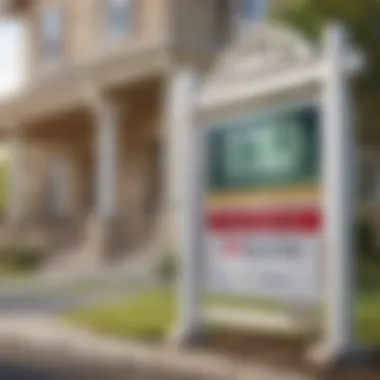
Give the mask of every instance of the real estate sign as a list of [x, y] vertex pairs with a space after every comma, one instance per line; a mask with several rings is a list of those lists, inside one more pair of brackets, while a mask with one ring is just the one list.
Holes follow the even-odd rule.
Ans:
[[209, 288], [216, 291], [278, 299], [317, 300], [320, 296], [320, 263], [321, 201], [318, 196], [320, 181], [320, 161], [319, 157], [320, 139], [320, 121], [319, 108], [315, 105], [297, 105], [292, 107], [266, 112], [258, 116], [250, 114], [212, 126], [208, 133], [207, 219], [206, 234], [207, 276]]
[[[193, 66], [184, 66], [179, 70], [173, 83], [172, 128], [182, 133], [181, 188], [179, 225], [180, 229], [181, 272], [179, 278], [179, 326], [184, 340], [201, 332], [203, 322], [208, 316], [201, 301], [205, 282], [214, 291], [282, 300], [312, 302], [318, 300], [324, 312], [321, 318], [324, 339], [318, 346], [316, 356], [334, 359], [355, 350], [353, 301], [354, 297], [354, 225], [355, 149], [353, 108], [349, 96], [349, 78], [360, 71], [361, 65], [348, 43], [344, 27], [336, 25], [327, 28], [322, 49], [316, 49], [290, 30], [267, 24], [246, 35], [242, 34], [223, 55], [197, 97], [198, 77]], [[206, 190], [202, 169], [208, 167]], [[227, 323], [239, 323], [230, 313]], [[310, 100], [314, 105], [301, 105]]]

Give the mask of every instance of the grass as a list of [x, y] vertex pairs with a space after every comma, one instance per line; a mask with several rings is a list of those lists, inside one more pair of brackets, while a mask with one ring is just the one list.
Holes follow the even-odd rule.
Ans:
[[[122, 302], [114, 303], [88, 308], [78, 310], [70, 314], [67, 319], [71, 322], [90, 327], [98, 332], [123, 337], [137, 338], [146, 340], [159, 339], [163, 337], [174, 324], [176, 320], [176, 305], [175, 294], [169, 290], [161, 289], [157, 290], [149, 291], [134, 299], [128, 299]], [[273, 302], [260, 301], [254, 302], [250, 299], [216, 295], [209, 295], [205, 297], [205, 301], [208, 305], [213, 306], [235, 307], [253, 309], [273, 309], [275, 306]]]
[[[78, 310], [70, 313], [65, 319], [71, 323], [82, 325], [102, 334], [106, 334], [123, 338], [130, 338], [142, 340], [158, 340], [165, 337], [176, 321], [176, 307], [175, 294], [169, 290], [161, 289], [146, 292], [136, 298], [114, 303]], [[369, 294], [359, 298], [357, 306], [357, 327], [359, 340], [367, 344], [374, 345], [380, 345], [380, 294]], [[249, 299], [221, 296], [209, 295], [205, 297], [207, 305], [214, 306], [235, 307], [254, 310], [261, 309], [273, 310], [279, 307], [274, 302], [256, 301]]]
[[101, 333], [115, 335], [119, 337], [127, 337], [148, 340], [153, 340], [162, 338], [175, 321], [175, 297], [171, 292], [162, 290], [148, 292], [134, 299], [129, 299], [123, 302], [108, 304], [103, 306], [84, 309], [76, 311], [70, 314], [67, 319], [78, 324], [87, 326]]
[[380, 347], [380, 292], [373, 292], [360, 296], [357, 303], [356, 314], [356, 325], [358, 337], [359, 341], [372, 346], [375, 345]]

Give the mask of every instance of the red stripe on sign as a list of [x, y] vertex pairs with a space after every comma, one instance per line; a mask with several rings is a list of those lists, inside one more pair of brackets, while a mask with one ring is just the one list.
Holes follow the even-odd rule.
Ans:
[[321, 227], [322, 219], [320, 210], [316, 208], [289, 209], [285, 210], [281, 209], [272, 210], [229, 210], [211, 212], [207, 217], [207, 227], [211, 230], [217, 232], [252, 232], [256, 231], [263, 232], [267, 231], [270, 232], [276, 231], [281, 232], [297, 232], [310, 233], [319, 231]]

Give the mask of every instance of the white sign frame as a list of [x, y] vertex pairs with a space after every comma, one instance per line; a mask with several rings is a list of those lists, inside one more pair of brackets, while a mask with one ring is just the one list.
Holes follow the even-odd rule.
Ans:
[[312, 88], [323, 105], [323, 176], [324, 190], [323, 203], [325, 228], [324, 233], [324, 248], [326, 257], [325, 274], [325, 310], [324, 327], [325, 335], [322, 347], [323, 356], [331, 360], [349, 354], [355, 350], [354, 327], [354, 288], [353, 229], [355, 197], [353, 191], [356, 181], [352, 173], [352, 168], [355, 162], [355, 147], [352, 108], [349, 104], [348, 77], [361, 70], [362, 61], [352, 52], [347, 44], [344, 28], [340, 25], [335, 25], [327, 29], [324, 48], [310, 59], [310, 52], [306, 50], [307, 59], [301, 66], [294, 65], [283, 70], [279, 67], [270, 75], [262, 79], [246, 80], [237, 85], [227, 84], [224, 88], [222, 80], [210, 80], [201, 91], [195, 85], [197, 78], [196, 70], [192, 67], [181, 67], [174, 77], [173, 87], [177, 90], [177, 102], [181, 102], [186, 112], [176, 119], [177, 127], [183, 129], [184, 155], [182, 183], [183, 189], [182, 208], [180, 222], [181, 237], [180, 256], [182, 260], [179, 289], [180, 313], [180, 330], [184, 340], [188, 340], [200, 333], [203, 325], [201, 301], [202, 285], [202, 217], [203, 213], [202, 194], [201, 149], [203, 140], [200, 125], [209, 123], [210, 115], [222, 112], [230, 107], [254, 101], [259, 107], [263, 100], [273, 97], [295, 94], [305, 88]]

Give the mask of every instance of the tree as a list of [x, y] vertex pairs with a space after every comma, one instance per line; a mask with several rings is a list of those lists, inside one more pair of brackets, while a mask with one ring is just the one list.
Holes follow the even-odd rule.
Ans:
[[350, 38], [357, 47], [363, 52], [366, 59], [366, 69], [355, 83], [354, 94], [358, 110], [358, 119], [359, 123], [358, 136], [361, 142], [368, 146], [380, 146], [380, 0], [284, 0], [283, 5], [277, 9], [276, 16], [285, 22], [290, 24], [312, 39], [320, 39], [323, 26], [333, 21], [340, 21], [346, 23]]

